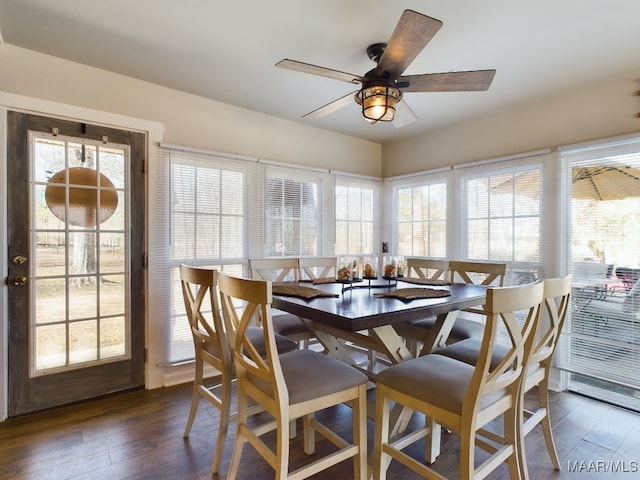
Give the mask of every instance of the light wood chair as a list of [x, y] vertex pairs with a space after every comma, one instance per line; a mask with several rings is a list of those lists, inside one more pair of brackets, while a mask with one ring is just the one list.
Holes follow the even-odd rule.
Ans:
[[[452, 282], [461, 282], [469, 284], [477, 284], [489, 286], [503, 286], [507, 271], [507, 263], [501, 263], [482, 262], [460, 261], [452, 261], [449, 262], [449, 268]], [[484, 313], [481, 309], [477, 309], [482, 313]]]
[[327, 280], [335, 281], [337, 274], [337, 257], [301, 257], [298, 259], [299, 275], [301, 281], [319, 281]]
[[[523, 385], [523, 394], [538, 386], [538, 404], [533, 411], [525, 409], [523, 404], [523, 437], [531, 432], [537, 425], [541, 424], [549, 456], [556, 470], [560, 470], [560, 463], [558, 458], [552, 433], [549, 411], [549, 377], [552, 364], [552, 359], [567, 313], [572, 282], [572, 274], [563, 277], [544, 280], [544, 307], [541, 311], [539, 326], [534, 338], [534, 344]], [[474, 365], [479, 357], [481, 345], [477, 339], [467, 339], [434, 352]], [[493, 353], [493, 364], [497, 364], [508, 352], [507, 348], [497, 345]], [[522, 456], [520, 466], [522, 478], [527, 478], [526, 456]]]
[[[235, 414], [231, 412], [232, 381], [236, 378], [230, 342], [225, 330], [219, 308], [217, 288], [217, 270], [187, 266], [183, 264], [179, 268], [184, 304], [194, 343], [195, 363], [195, 373], [192, 400], [186, 427], [183, 436], [188, 437], [195, 419], [201, 398], [206, 399], [220, 411], [220, 418], [212, 469], [212, 473], [218, 473], [222, 457], [229, 424], [234, 418]], [[253, 327], [247, 330], [247, 335], [254, 339], [261, 356], [266, 352], [260, 327]], [[283, 352], [297, 349], [296, 343], [279, 335], [276, 340], [278, 351]], [[205, 368], [209, 364], [218, 374], [205, 380]]]
[[[433, 469], [402, 450], [426, 436], [425, 461], [433, 464], [439, 451], [440, 431], [443, 426], [460, 437], [460, 478], [464, 480], [484, 478], [505, 461], [508, 465], [511, 478], [519, 478], [520, 471], [518, 458], [523, 445], [521, 427], [521, 387], [539, 316], [544, 284], [539, 282], [528, 285], [488, 289], [485, 308], [486, 320], [480, 353], [476, 366], [442, 355], [430, 354], [389, 367], [378, 375], [376, 390], [376, 410], [373, 460], [375, 479], [384, 479], [391, 460], [396, 460], [425, 478], [442, 478]], [[391, 401], [424, 414], [427, 421], [424, 427], [407, 433], [391, 442], [389, 438], [389, 418]], [[499, 328], [506, 328], [512, 344], [502, 361], [492, 367], [491, 362]], [[505, 442], [496, 445], [482, 436], [482, 427], [500, 416], [503, 420]], [[486, 450], [491, 455], [476, 468], [475, 446]], [[523, 326], [519, 326], [515, 313], [525, 316]]]
[[[477, 262], [462, 262], [420, 258], [409, 258], [407, 262], [407, 269], [419, 278], [434, 281], [462, 281], [466, 283], [474, 283], [473, 274], [482, 274], [481, 282], [486, 281], [490, 284], [496, 281], [498, 286], [502, 286], [506, 272], [506, 264], [481, 263]], [[419, 345], [427, 339], [435, 322], [435, 316], [412, 321], [405, 324], [400, 324], [395, 327], [397, 332], [406, 339], [409, 350], [417, 357], [419, 350]], [[454, 324], [447, 340], [447, 344], [470, 338], [481, 338], [483, 331], [483, 325], [480, 318], [472, 318], [459, 315]], [[482, 310], [474, 309], [474, 313], [482, 312]]]
[[[221, 412], [215, 451], [212, 467], [212, 472], [216, 474], [219, 470], [231, 415], [231, 404], [232, 382], [235, 376], [230, 345], [219, 313], [216, 288], [216, 270], [204, 269], [180, 265], [179, 267], [184, 303], [194, 342], [195, 358], [195, 375], [190, 413], [183, 436], [188, 438], [201, 398], [205, 398]], [[213, 383], [205, 384], [204, 377], [204, 365], [209, 365], [216, 369], [220, 374]]]
[[[271, 311], [272, 291], [270, 281], [235, 278], [219, 273], [219, 288], [226, 329], [233, 341], [235, 365], [238, 379], [238, 416], [236, 437], [228, 477], [233, 480], [238, 473], [244, 443], [249, 442], [274, 470], [276, 479], [304, 479], [348, 459], [354, 460], [354, 479], [364, 480], [367, 476], [366, 393], [367, 376], [349, 365], [317, 352], [305, 349], [277, 355]], [[303, 418], [304, 450], [309, 456], [315, 453], [315, 432], [319, 433], [335, 445], [335, 449], [326, 456], [308, 463], [294, 471], [290, 471], [288, 424], [299, 418]], [[314, 412], [346, 402], [352, 405], [352, 443], [346, 440], [315, 419]], [[259, 355], [254, 344], [245, 332], [257, 314], [262, 317], [266, 358]], [[266, 423], [256, 424], [260, 419], [251, 419], [247, 408], [250, 399], [259, 405], [274, 418]], [[275, 430], [275, 450], [261, 438], [265, 433]], [[244, 307], [236, 308], [241, 303]]]
[[449, 280], [449, 261], [436, 259], [413, 257], [406, 257], [406, 263], [407, 269], [406, 276], [427, 282], [431, 281], [436, 282], [444, 281], [445, 282]]
[[[289, 257], [281, 258], [257, 259], [249, 259], [249, 270], [251, 278], [256, 279], [272, 281], [273, 283], [290, 282], [295, 282], [299, 281], [299, 258]], [[315, 337], [303, 321], [297, 315], [281, 312], [277, 312], [273, 317], [274, 327], [276, 332], [289, 338], [297, 342], [301, 346], [307, 348], [310, 340]]]

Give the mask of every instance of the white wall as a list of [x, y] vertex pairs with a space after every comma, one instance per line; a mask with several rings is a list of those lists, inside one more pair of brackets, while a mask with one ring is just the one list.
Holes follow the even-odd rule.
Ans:
[[153, 121], [164, 124], [164, 142], [296, 164], [300, 164], [365, 175], [381, 176], [381, 145], [297, 123], [271, 117], [91, 67], [5, 44], [0, 44], [0, 91], [9, 92]]
[[640, 131], [640, 96], [636, 95], [640, 88], [640, 70], [613, 77], [600, 83], [566, 91], [553, 96], [522, 104], [514, 108], [423, 135], [390, 143], [383, 145], [383, 160], [382, 177], [387, 177], [423, 171], [439, 167], [507, 156], [520, 153], [631, 133]]

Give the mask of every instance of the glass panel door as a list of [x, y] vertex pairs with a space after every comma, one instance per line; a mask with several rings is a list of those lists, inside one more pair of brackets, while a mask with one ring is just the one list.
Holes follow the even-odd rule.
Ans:
[[9, 371], [9, 417], [142, 386], [144, 382], [144, 343], [145, 297], [144, 259], [146, 243], [145, 210], [146, 192], [143, 168], [146, 150], [144, 134], [15, 112], [8, 112], [7, 221], [9, 262], [8, 281]]

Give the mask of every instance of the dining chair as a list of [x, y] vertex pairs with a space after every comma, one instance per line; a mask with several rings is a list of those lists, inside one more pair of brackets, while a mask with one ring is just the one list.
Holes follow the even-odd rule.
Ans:
[[[480, 283], [486, 285], [496, 283], [498, 287], [503, 285], [506, 272], [506, 264], [500, 264], [476, 262], [465, 262], [428, 259], [407, 259], [408, 271], [422, 271], [424, 277], [431, 281], [446, 282]], [[419, 344], [424, 343], [429, 336], [436, 320], [434, 316], [396, 325], [396, 331], [406, 339], [409, 350], [416, 356], [419, 354]], [[475, 318], [459, 314], [446, 341], [448, 344], [469, 338], [481, 338], [483, 331], [483, 326], [481, 318]], [[480, 309], [468, 309], [467, 312], [482, 313]], [[410, 262], [416, 266], [410, 267]], [[477, 275], [483, 276], [478, 280]]]
[[[195, 373], [191, 406], [183, 437], [188, 438], [202, 397], [206, 399], [220, 411], [220, 417], [214, 457], [212, 464], [212, 473], [218, 473], [222, 457], [229, 424], [233, 419], [235, 414], [231, 412], [232, 383], [235, 377], [235, 372], [231, 346], [220, 315], [217, 289], [217, 270], [193, 267], [182, 264], [179, 267], [184, 304], [194, 343], [195, 365]], [[266, 352], [262, 337], [262, 328], [253, 327], [247, 330], [247, 335], [254, 339], [261, 356]], [[296, 343], [279, 335], [276, 340], [278, 351], [283, 352], [297, 349]], [[205, 369], [207, 365], [214, 368], [219, 373], [205, 380]]]
[[407, 269], [406, 276], [409, 279], [416, 279], [419, 281], [427, 283], [432, 282], [436, 283], [441, 282], [445, 282], [449, 280], [449, 261], [436, 259], [415, 257], [406, 257], [406, 265]]
[[[560, 470], [560, 464], [556, 450], [551, 427], [549, 408], [549, 378], [553, 356], [567, 314], [572, 284], [572, 274], [563, 277], [544, 280], [544, 301], [538, 328], [534, 335], [533, 348], [526, 372], [522, 395], [538, 386], [538, 396], [537, 405], [534, 410], [525, 409], [523, 404], [523, 436], [529, 434], [537, 425], [541, 424], [546, 446], [551, 460], [556, 470]], [[480, 355], [481, 343], [476, 339], [468, 339], [435, 351], [436, 354], [445, 355], [472, 365], [476, 363]], [[508, 347], [501, 345], [496, 345], [493, 353], [492, 364], [496, 364], [502, 360], [508, 352]], [[527, 478], [526, 455], [520, 458], [520, 467], [522, 478]], [[494, 437], [497, 441], [501, 441], [501, 437]]]
[[[460, 282], [470, 284], [476, 284], [503, 287], [507, 271], [507, 263], [498, 263], [475, 261], [457, 261], [453, 260], [448, 263], [452, 282]], [[483, 309], [471, 309], [470, 311], [477, 310], [480, 314], [484, 314]]]
[[[375, 479], [385, 479], [390, 462], [394, 459], [425, 478], [444, 478], [426, 464], [435, 462], [440, 450], [440, 434], [442, 426], [460, 437], [459, 451], [460, 479], [465, 480], [483, 478], [503, 463], [507, 463], [511, 478], [519, 478], [519, 457], [523, 445], [520, 413], [521, 387], [539, 316], [544, 286], [543, 281], [532, 284], [509, 287], [487, 288], [485, 309], [486, 318], [479, 356], [475, 366], [443, 355], [429, 354], [389, 367], [378, 375], [376, 389], [376, 407], [373, 461]], [[425, 425], [391, 441], [389, 437], [389, 418], [391, 401], [425, 415]], [[495, 446], [481, 434], [484, 426], [502, 416], [504, 443]], [[508, 352], [497, 365], [490, 364], [500, 328], [506, 329], [511, 342]], [[424, 463], [402, 450], [425, 437]], [[476, 446], [488, 451], [489, 456], [476, 467]], [[516, 319], [523, 316], [522, 327]]]
[[[367, 376], [347, 364], [312, 350], [298, 350], [278, 355], [275, 348], [274, 329], [271, 312], [272, 286], [271, 281], [237, 278], [220, 273], [218, 281], [225, 327], [233, 341], [233, 351], [237, 376], [238, 416], [235, 442], [228, 474], [228, 479], [233, 480], [238, 473], [244, 444], [248, 442], [274, 470], [276, 479], [304, 479], [348, 459], [354, 459], [353, 479], [364, 480], [367, 476], [366, 393]], [[315, 432], [319, 433], [336, 447], [329, 454], [290, 471], [290, 445], [287, 425], [298, 418], [303, 418], [303, 450], [308, 455], [314, 455], [316, 446]], [[317, 411], [342, 404], [349, 403], [352, 408], [352, 429], [350, 442], [318, 421], [313, 414]], [[266, 351], [265, 359], [257, 353], [255, 343], [244, 333], [257, 315], [261, 316]], [[263, 408], [272, 418], [263, 423], [249, 414], [248, 407], [250, 400]], [[275, 448], [261, 437], [265, 434], [275, 430]]]
[[[217, 271], [181, 265], [179, 267], [184, 304], [194, 343], [195, 363], [195, 374], [191, 406], [185, 430], [183, 436], [188, 438], [201, 398], [205, 398], [220, 411], [220, 417], [215, 452], [211, 471], [216, 474], [219, 470], [230, 420], [232, 381], [234, 377], [233, 360], [230, 346], [219, 312], [215, 289]], [[220, 373], [213, 383], [205, 384], [204, 375], [204, 365], [210, 365]]]
[[[298, 258], [292, 257], [285, 257], [281, 258], [255, 259], [249, 259], [249, 270], [251, 278], [255, 279], [268, 280], [274, 283], [289, 282], [297, 282], [299, 279], [299, 262]], [[274, 328], [276, 332], [293, 340], [306, 349], [309, 345], [309, 341], [314, 338], [313, 334], [302, 320], [297, 315], [281, 312], [277, 312], [273, 317]]]
[[324, 281], [331, 282], [335, 281], [337, 274], [337, 257], [301, 257], [298, 259], [299, 275], [300, 281], [315, 281], [320, 283]]

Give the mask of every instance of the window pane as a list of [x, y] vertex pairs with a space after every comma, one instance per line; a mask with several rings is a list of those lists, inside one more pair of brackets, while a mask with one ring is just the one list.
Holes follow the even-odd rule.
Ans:
[[488, 223], [483, 220], [470, 220], [468, 223], [468, 257], [471, 259], [484, 259], [488, 258], [488, 242], [489, 238], [488, 229]]
[[472, 219], [479, 218], [484, 218], [488, 217], [488, 190], [486, 185], [487, 179], [472, 179], [467, 182], [467, 198], [468, 218]]
[[508, 261], [512, 259], [513, 255], [513, 249], [514, 245], [513, 238], [513, 225], [511, 219], [496, 219], [490, 221], [490, 230], [489, 243], [490, 247], [489, 252], [489, 258], [497, 260]]
[[100, 358], [107, 358], [125, 355], [126, 349], [124, 340], [126, 337], [126, 325], [124, 317], [116, 317], [112, 318], [107, 318], [102, 320], [100, 326]]
[[336, 184], [336, 199], [335, 212], [336, 220], [336, 254], [367, 255], [373, 254], [375, 205], [375, 196], [373, 188], [357, 184], [344, 185]]
[[467, 256], [477, 260], [491, 260], [509, 262], [515, 261], [540, 263], [540, 234], [539, 229], [540, 195], [541, 187], [539, 166], [527, 171], [491, 174], [484, 177], [467, 179], [467, 231], [468, 235]]
[[245, 251], [245, 230], [243, 221], [245, 205], [244, 173], [240, 171], [226, 170], [215, 164], [209, 166], [196, 161], [176, 160], [172, 162], [172, 202], [171, 235], [172, 257], [178, 259], [197, 259], [201, 260], [221, 258], [238, 258], [243, 256]]
[[[446, 182], [419, 185], [409, 188], [398, 189], [397, 207], [398, 227], [398, 254], [408, 256], [446, 256], [446, 217], [447, 213]], [[434, 229], [432, 224], [436, 222], [445, 222], [445, 228]], [[433, 250], [437, 244], [437, 250]], [[443, 254], [443, 244], [445, 249]]]
[[446, 257], [446, 221], [440, 222], [431, 222], [430, 241], [430, 255], [434, 257]]
[[220, 171], [207, 168], [196, 168], [196, 184], [195, 188], [197, 193], [196, 200], [197, 204], [195, 209], [198, 213], [207, 214], [215, 214], [220, 212]]

